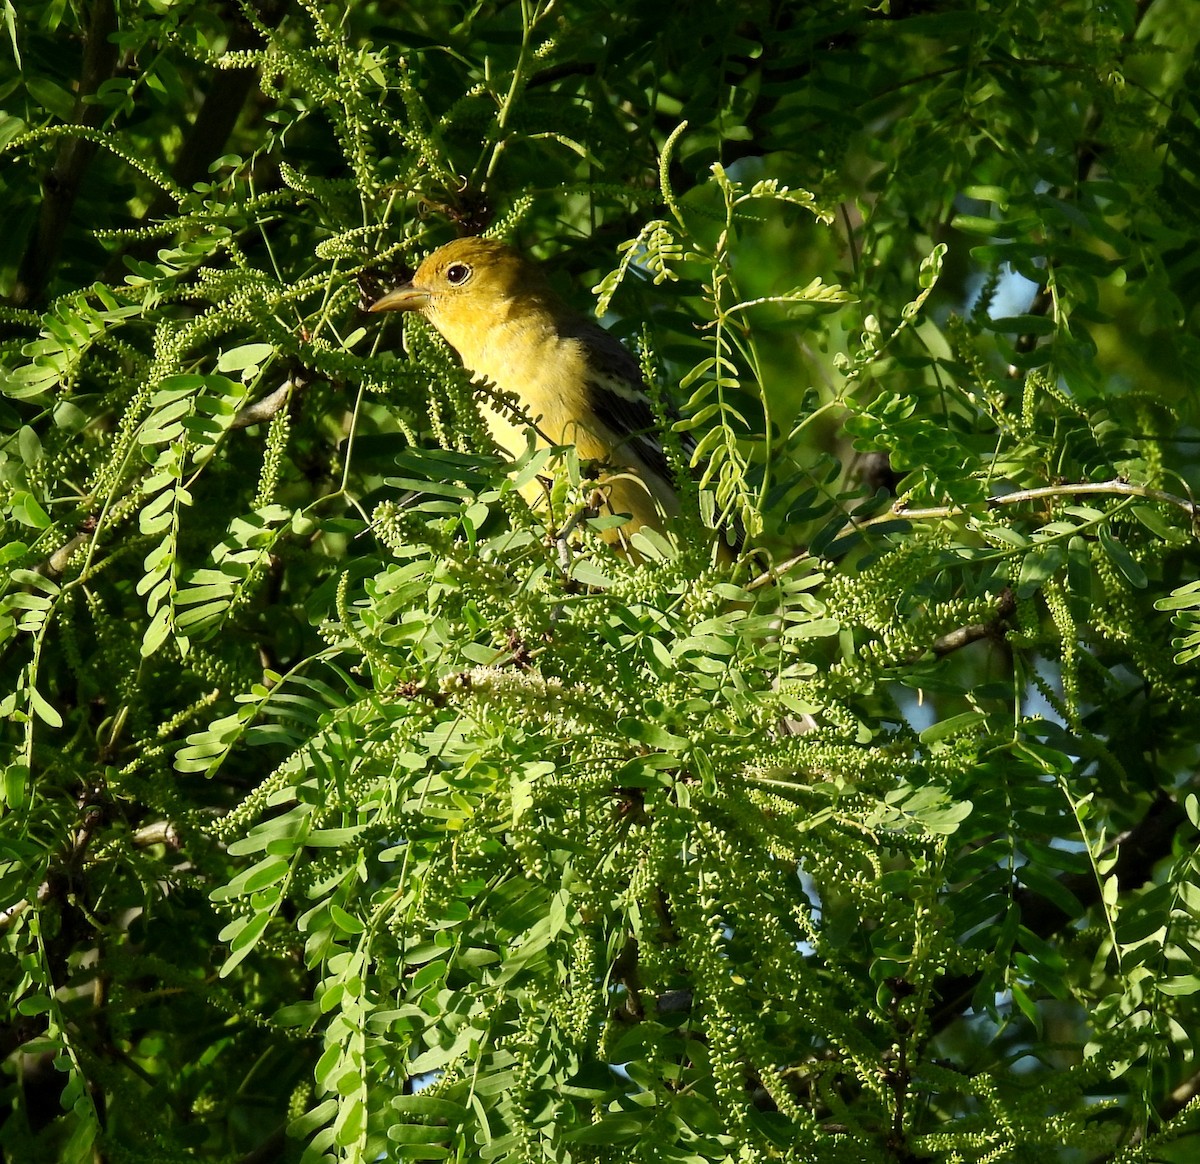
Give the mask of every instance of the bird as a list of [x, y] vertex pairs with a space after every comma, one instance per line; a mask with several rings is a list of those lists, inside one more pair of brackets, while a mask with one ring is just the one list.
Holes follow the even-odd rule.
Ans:
[[[661, 422], [652, 407], [639, 363], [617, 338], [567, 305], [551, 288], [540, 265], [498, 240], [473, 236], [458, 238], [433, 251], [418, 266], [411, 280], [370, 303], [369, 312], [418, 311], [456, 352], [471, 376], [517, 398], [519, 411], [490, 400], [484, 416], [496, 444], [514, 459], [526, 451], [530, 419], [540, 447], [574, 445], [580, 458], [603, 467], [596, 483], [601, 512], [628, 515], [629, 521], [604, 536], [623, 545], [628, 535], [643, 527], [665, 532], [682, 513], [673, 473], [659, 437]], [[528, 496], [540, 490], [535, 481]]]

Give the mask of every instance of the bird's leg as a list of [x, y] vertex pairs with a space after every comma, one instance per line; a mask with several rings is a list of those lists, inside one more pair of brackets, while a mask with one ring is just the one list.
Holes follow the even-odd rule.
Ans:
[[569, 573], [571, 559], [570, 555], [569, 540], [571, 534], [582, 521], [598, 516], [598, 509], [590, 504], [580, 508], [572, 515], [554, 537], [558, 550], [559, 561], [564, 574]]

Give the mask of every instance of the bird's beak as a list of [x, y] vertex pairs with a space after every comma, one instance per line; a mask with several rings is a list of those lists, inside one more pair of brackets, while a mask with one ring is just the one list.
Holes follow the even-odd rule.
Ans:
[[429, 303], [429, 292], [416, 286], [410, 282], [402, 285], [387, 293], [370, 305], [368, 309], [371, 312], [423, 310]]

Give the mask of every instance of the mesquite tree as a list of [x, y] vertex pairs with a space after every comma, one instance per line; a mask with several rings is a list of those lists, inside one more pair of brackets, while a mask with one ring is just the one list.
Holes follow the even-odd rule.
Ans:
[[[486, 3], [7, 2], [0, 85], [0, 497], [2, 1085], [0, 1148], [9, 1160], [999, 1161], [1194, 1158], [1200, 977], [1196, 676], [1200, 621], [1195, 388], [1200, 134], [1188, 3], [910, 4], [504, 0]], [[613, 551], [589, 505], [599, 467], [535, 442], [513, 463], [489, 444], [478, 387], [423, 320], [365, 316], [361, 305], [451, 236], [487, 231], [545, 260], [560, 292], [622, 337], [643, 363], [686, 512], [669, 535], [638, 533], [633, 555]], [[713, 525], [745, 530], [737, 562], [713, 556]]]

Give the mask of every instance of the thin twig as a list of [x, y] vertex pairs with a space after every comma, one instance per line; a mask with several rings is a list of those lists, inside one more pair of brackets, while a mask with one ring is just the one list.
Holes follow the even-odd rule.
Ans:
[[[1043, 499], [1087, 495], [1107, 495], [1134, 496], [1171, 505], [1182, 510], [1195, 520], [1200, 512], [1200, 507], [1189, 499], [1149, 486], [1115, 478], [1104, 482], [1082, 482], [1031, 488], [988, 497], [983, 503], [989, 509]], [[893, 519], [926, 520], [956, 516], [968, 512], [970, 507], [955, 505], [908, 509], [902, 501], [896, 503], [889, 511], [859, 524], [860, 528]]]
[[[1200, 522], [1200, 505], [1184, 497], [1149, 486], [1114, 478], [1103, 482], [1083, 482], [1031, 488], [991, 496], [978, 504], [988, 510], [1039, 500], [1088, 495], [1132, 496], [1173, 506], [1188, 514], [1194, 526]], [[898, 521], [928, 521], [952, 518], [973, 512], [975, 506], [957, 505], [910, 508], [902, 501], [898, 501], [889, 509], [868, 519], [852, 522], [852, 528], [861, 531], [883, 523]], [[814, 556], [808, 551], [801, 551], [746, 583], [746, 590], [754, 590], [777, 580]]]
[[783, 562], [768, 569], [746, 584], [745, 590], [752, 591], [777, 580], [788, 573], [798, 564], [812, 558], [810, 551], [801, 551]]

